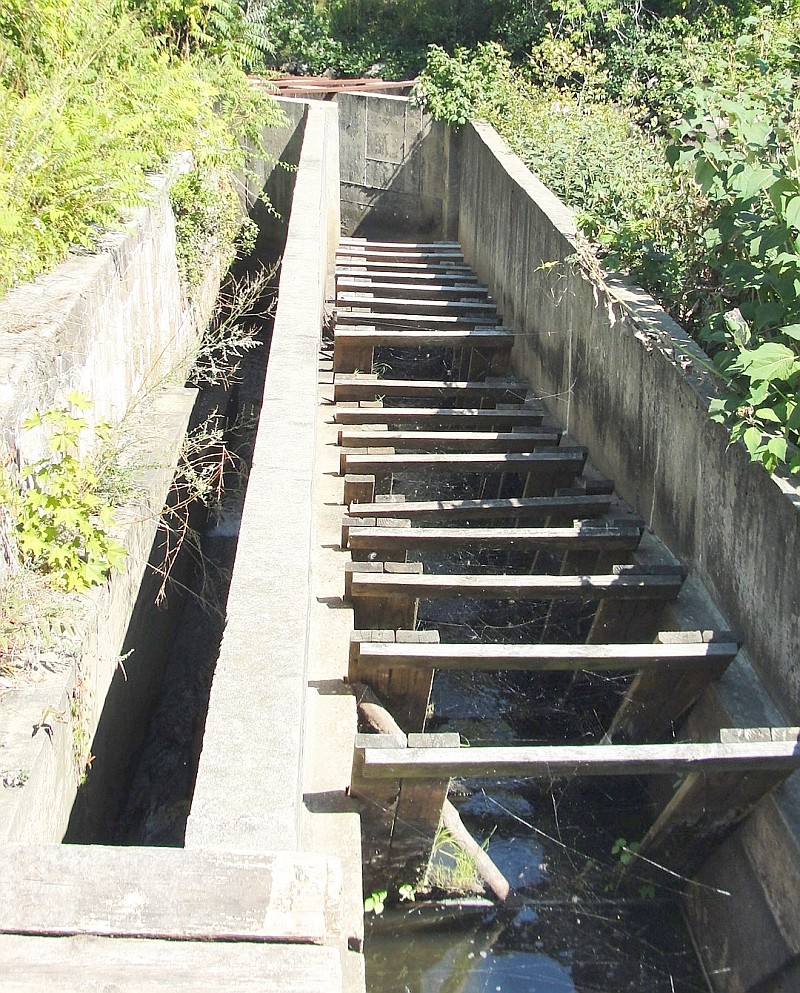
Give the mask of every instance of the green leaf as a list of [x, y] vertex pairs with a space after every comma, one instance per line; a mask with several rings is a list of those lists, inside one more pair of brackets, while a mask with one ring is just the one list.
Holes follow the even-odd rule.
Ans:
[[746, 429], [743, 436], [744, 443], [751, 457], [754, 458], [758, 449], [761, 445], [762, 433], [757, 427], [751, 426]]
[[742, 171], [731, 177], [729, 184], [730, 188], [743, 200], [750, 200], [763, 192], [780, 178], [773, 169], [761, 167], [745, 167]]
[[787, 200], [784, 210], [784, 217], [788, 225], [800, 230], [800, 194], [794, 196]]
[[794, 324], [785, 326], [779, 329], [781, 334], [785, 335], [793, 339], [800, 341], [800, 324]]
[[768, 342], [751, 351], [746, 349], [741, 350], [735, 362], [730, 368], [731, 373], [744, 375], [752, 381], [772, 381], [776, 379], [786, 379], [800, 368], [800, 364], [793, 350], [778, 342]]
[[788, 449], [788, 444], [785, 438], [779, 437], [771, 438], [767, 444], [767, 450], [776, 458], [779, 463], [785, 463]]

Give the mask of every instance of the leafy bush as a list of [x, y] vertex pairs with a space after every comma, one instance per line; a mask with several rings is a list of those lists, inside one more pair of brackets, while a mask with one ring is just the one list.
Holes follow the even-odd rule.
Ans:
[[140, 202], [146, 186], [145, 171], [159, 167], [176, 148], [190, 149], [201, 167], [243, 164], [242, 134], [258, 143], [262, 129], [280, 118], [275, 101], [248, 88], [245, 75], [229, 60], [197, 56], [186, 60], [173, 57], [145, 32], [135, 16], [117, 9], [113, 0], [32, 0], [20, 20], [6, 10], [0, 23], [3, 44], [0, 55], [0, 292], [64, 259], [71, 246], [93, 247], [102, 231], [119, 223], [121, 209]]
[[772, 80], [766, 89], [725, 97], [717, 91], [699, 90], [694, 95], [695, 109], [689, 111], [675, 130], [677, 141], [667, 152], [677, 168], [689, 168], [711, 204], [712, 212], [702, 232], [710, 278], [701, 338], [714, 353], [715, 366], [728, 382], [727, 392], [712, 408], [713, 416], [731, 425], [734, 439], [742, 437], [751, 455], [771, 470], [784, 463], [800, 474], [800, 407], [797, 400], [800, 383], [800, 114], [800, 101], [793, 95], [794, 81], [789, 74]]

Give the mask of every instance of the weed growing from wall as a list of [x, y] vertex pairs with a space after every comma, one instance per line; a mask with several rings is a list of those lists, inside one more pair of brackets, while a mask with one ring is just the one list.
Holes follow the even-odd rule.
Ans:
[[52, 586], [67, 592], [82, 591], [103, 582], [110, 571], [121, 567], [126, 555], [125, 548], [110, 535], [114, 520], [113, 509], [102, 496], [96, 466], [91, 457], [79, 454], [80, 438], [88, 423], [81, 413], [90, 405], [86, 397], [74, 392], [68, 396], [69, 405], [33, 414], [22, 425], [27, 430], [42, 428], [48, 431], [49, 454], [14, 473], [9, 466], [5, 466], [0, 477], [0, 498], [9, 511], [11, 519], [10, 535], [22, 564], [45, 577]]

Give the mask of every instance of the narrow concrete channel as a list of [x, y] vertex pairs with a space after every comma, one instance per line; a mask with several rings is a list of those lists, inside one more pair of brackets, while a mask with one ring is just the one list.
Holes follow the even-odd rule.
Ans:
[[[101, 838], [124, 844], [57, 845], [57, 832], [3, 848], [10, 884], [0, 893], [0, 953], [13, 991], [115, 982], [127, 990], [217, 989], [285, 993], [360, 993], [374, 991], [553, 991], [794, 993], [800, 971], [800, 930], [788, 881], [800, 878], [797, 728], [800, 704], [793, 664], [800, 646], [796, 604], [800, 555], [797, 490], [753, 467], [705, 416], [709, 393], [698, 350], [643, 294], [612, 282], [596, 286], [575, 267], [575, 220], [482, 123], [452, 134], [403, 99], [341, 93], [334, 104], [285, 100], [288, 123], [275, 142], [297, 171], [264, 170], [284, 212], [285, 251], [266, 378], [244, 502], [208, 539], [232, 567], [223, 622], [189, 609], [177, 650], [199, 688], [189, 704], [165, 697], [122, 820]], [[452, 838], [469, 834], [487, 843], [495, 897], [475, 896], [477, 860], [460, 858]], [[53, 757], [70, 751], [58, 726]], [[196, 638], [210, 650], [196, 668]], [[767, 521], [781, 540], [764, 540]]]

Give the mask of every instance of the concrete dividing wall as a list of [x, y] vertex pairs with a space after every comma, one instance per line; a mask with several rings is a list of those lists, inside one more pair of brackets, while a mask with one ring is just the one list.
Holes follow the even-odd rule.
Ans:
[[[645, 293], [613, 281], [603, 288], [588, 280], [570, 260], [576, 253], [574, 216], [532, 176], [488, 125], [468, 124], [462, 133], [459, 236], [468, 260], [491, 289], [506, 324], [518, 333], [513, 355], [515, 368], [535, 384], [574, 442], [588, 446], [597, 465], [706, 588], [744, 642], [746, 653], [704, 704], [705, 732], [724, 722], [769, 721], [800, 725], [800, 491], [750, 464], [741, 444], [728, 448], [726, 431], [707, 420], [707, 400], [714, 385], [702, 373], [703, 354]], [[797, 889], [790, 894], [778, 880], [800, 879], [800, 783], [797, 775], [763, 805], [702, 870], [703, 882], [731, 892], [729, 899], [689, 886], [688, 908], [701, 949], [719, 990], [767, 993], [799, 988], [779, 977], [796, 975], [800, 953], [800, 919], [796, 912]], [[748, 659], [772, 699], [771, 704], [754, 681], [748, 698], [733, 681], [746, 674]], [[733, 914], [733, 907], [748, 907], [748, 914]]]
[[341, 138], [341, 193], [343, 234], [363, 237], [382, 236], [388, 229], [397, 237], [406, 236], [423, 239], [447, 238], [454, 234], [457, 222], [453, 209], [457, 201], [450, 196], [450, 178], [457, 168], [456, 148], [451, 148], [449, 130], [403, 97], [340, 93], [336, 98], [339, 107]]
[[339, 227], [339, 207], [337, 183], [338, 147], [334, 104], [307, 104], [305, 129], [284, 256], [263, 403], [229, 595], [227, 621], [213, 684], [193, 804], [186, 832], [186, 846], [261, 851], [298, 849], [300, 845], [302, 751], [310, 589], [310, 554], [317, 395], [317, 362], [328, 273], [332, 268]]

